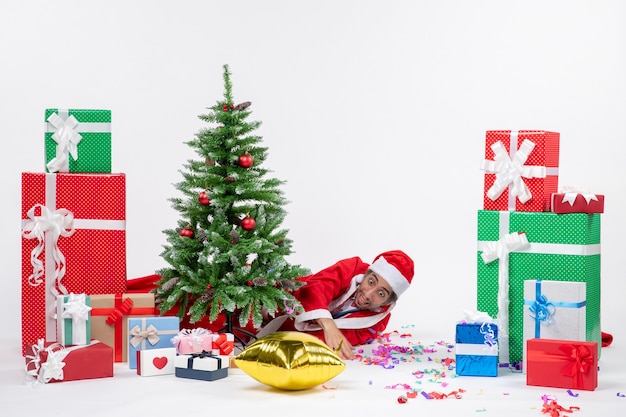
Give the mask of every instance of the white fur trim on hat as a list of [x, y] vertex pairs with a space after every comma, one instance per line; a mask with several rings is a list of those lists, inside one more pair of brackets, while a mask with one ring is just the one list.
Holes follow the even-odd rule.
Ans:
[[381, 276], [381, 277], [387, 281], [393, 290], [398, 296], [408, 289], [410, 285], [409, 281], [402, 274], [395, 266], [391, 264], [382, 256], [381, 256], [370, 265], [370, 269]]

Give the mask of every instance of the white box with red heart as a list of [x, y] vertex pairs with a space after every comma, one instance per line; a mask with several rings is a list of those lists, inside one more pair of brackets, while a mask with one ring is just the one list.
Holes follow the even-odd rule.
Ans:
[[173, 348], [163, 348], [144, 350], [139, 350], [136, 352], [137, 356], [137, 374], [143, 376], [150, 376], [169, 375], [175, 373], [175, 366], [176, 348], [172, 347]]

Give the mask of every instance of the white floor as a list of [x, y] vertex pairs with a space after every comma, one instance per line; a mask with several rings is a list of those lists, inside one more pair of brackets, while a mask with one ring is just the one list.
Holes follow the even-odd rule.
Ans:
[[[449, 351], [444, 345], [452, 342], [450, 335], [422, 334], [413, 325], [390, 330], [390, 346], [423, 346], [437, 351], [416, 355], [392, 354], [397, 361], [392, 368], [366, 362], [374, 360], [380, 364], [381, 356], [374, 354], [381, 346], [377, 343], [363, 347], [362, 359], [348, 362], [345, 371], [326, 384], [304, 391], [290, 392], [277, 390], [264, 385], [239, 371], [222, 380], [210, 382], [177, 378], [173, 376], [139, 377], [124, 364], [116, 364], [114, 378], [56, 383], [34, 387], [26, 383], [18, 340], [0, 340], [0, 404], [2, 416], [108, 416], [214, 416], [261, 415], [330, 417], [345, 413], [365, 415], [414, 416], [420, 415], [447, 416], [542, 416], [543, 397], [556, 399], [562, 407], [576, 406], [581, 409], [570, 414], [574, 416], [610, 416], [626, 408], [626, 344], [614, 332], [615, 340], [611, 346], [603, 349], [600, 361], [599, 385], [596, 391], [574, 391], [570, 394], [564, 389], [533, 387], [525, 385], [525, 375], [501, 369], [498, 377], [459, 377], [441, 365], [441, 359], [454, 358], [454, 350]], [[397, 398], [415, 390], [448, 394], [463, 389], [462, 398], [434, 399], [429, 400], [420, 394], [401, 405]], [[400, 337], [399, 333], [411, 335]], [[418, 370], [423, 372], [421, 379]]]

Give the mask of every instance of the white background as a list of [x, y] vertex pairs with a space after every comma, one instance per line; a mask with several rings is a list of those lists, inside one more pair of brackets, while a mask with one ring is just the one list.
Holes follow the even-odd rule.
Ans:
[[484, 152], [484, 132], [491, 129], [541, 129], [561, 132], [560, 185], [576, 185], [607, 196], [602, 221], [602, 329], [616, 336], [616, 347], [623, 346], [625, 306], [622, 264], [626, 223], [624, 115], [626, 111], [626, 3], [618, 0], [508, 1], [337, 1], [237, 0], [147, 1], [0, 1], [0, 134], [4, 151], [0, 166], [2, 206], [0, 250], [3, 266], [2, 338], [13, 341], [18, 351], [20, 328], [20, 173], [27, 171], [44, 172], [43, 137], [45, 108], [105, 108], [113, 111], [113, 171], [127, 173], [127, 262], [129, 279], [151, 274], [165, 265], [159, 254], [165, 241], [163, 230], [175, 226], [178, 215], [168, 204], [184, 162], [198, 156], [185, 144], [204, 124], [196, 117], [223, 97], [222, 64], [231, 66], [235, 102], [253, 101], [251, 119], [263, 122], [259, 132], [270, 152], [265, 167], [283, 181], [288, 214], [284, 224], [295, 244], [289, 261], [317, 270], [341, 258], [358, 255], [368, 261], [384, 250], [401, 248], [417, 261], [413, 287], [402, 297], [392, 320], [393, 326], [410, 322], [425, 332], [453, 335], [453, 323], [462, 317], [462, 310], [476, 308], [476, 211], [482, 208], [483, 173], [478, 168]]

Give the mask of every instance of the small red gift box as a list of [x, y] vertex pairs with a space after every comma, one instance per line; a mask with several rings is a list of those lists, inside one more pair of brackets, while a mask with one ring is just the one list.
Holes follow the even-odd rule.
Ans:
[[80, 345], [65, 347], [57, 343], [44, 342], [41, 338], [36, 344], [29, 346], [26, 351], [26, 373], [38, 383], [56, 382], [112, 377], [114, 376], [112, 347], [93, 339], [89, 345]]
[[558, 189], [559, 143], [560, 139], [560, 133], [537, 130], [522, 130], [518, 131], [502, 130], [492, 130], [486, 132], [485, 148], [485, 157], [481, 168], [485, 171], [484, 182], [484, 210], [541, 212], [550, 211], [551, 197]]
[[221, 333], [219, 334], [213, 334], [213, 340], [212, 345], [213, 349], [217, 351], [219, 355], [225, 355], [227, 356], [232, 354], [234, 350], [234, 334], [230, 333]]
[[586, 342], [566, 340], [532, 338], [527, 341], [527, 357], [525, 366], [527, 371], [527, 385], [594, 391], [597, 387], [598, 346], [596, 342]]
[[41, 338], [47, 341], [57, 341], [55, 311], [56, 296], [60, 294], [76, 293], [95, 294], [112, 294], [125, 292], [127, 279], [126, 270], [125, 193], [125, 174], [33, 173], [22, 173], [22, 351], [24, 355], [26, 346], [34, 344]]
[[553, 212], [558, 214], [581, 213], [585, 213], [589, 214], [596, 213], [604, 213], [604, 195], [579, 192], [565, 192], [563, 193], [553, 193], [551, 206]]

